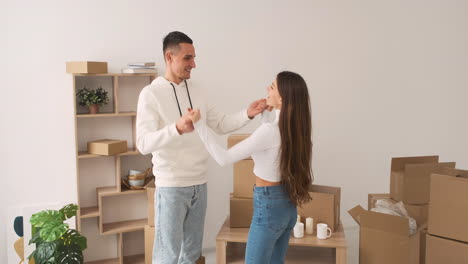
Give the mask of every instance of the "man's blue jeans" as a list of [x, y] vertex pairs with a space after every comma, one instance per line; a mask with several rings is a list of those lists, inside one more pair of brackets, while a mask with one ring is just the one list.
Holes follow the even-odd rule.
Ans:
[[297, 210], [295, 206], [290, 200], [282, 184], [277, 186], [259, 187], [254, 187], [254, 212], [248, 236], [245, 259], [245, 264], [257, 264], [280, 263], [284, 263], [291, 232], [297, 220]]
[[185, 187], [157, 187], [155, 194], [156, 221], [155, 230], [155, 237], [152, 264], [192, 264], [196, 262], [201, 255], [204, 229], [204, 225], [207, 203], [207, 184]]

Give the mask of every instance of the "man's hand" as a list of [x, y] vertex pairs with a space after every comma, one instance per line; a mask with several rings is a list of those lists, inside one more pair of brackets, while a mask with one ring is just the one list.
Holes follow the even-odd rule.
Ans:
[[250, 104], [249, 109], [248, 107], [247, 113], [249, 118], [252, 119], [257, 115], [261, 113], [267, 108], [266, 99], [259, 99]]
[[192, 121], [189, 117], [189, 113], [188, 113], [184, 115], [177, 121], [176, 126], [176, 128], [179, 134], [182, 135], [182, 134], [191, 132], [195, 129], [194, 128]]
[[194, 109], [194, 110], [189, 108], [188, 111], [188, 116], [191, 120], [193, 124], [197, 122], [201, 119], [201, 114], [199, 109]]

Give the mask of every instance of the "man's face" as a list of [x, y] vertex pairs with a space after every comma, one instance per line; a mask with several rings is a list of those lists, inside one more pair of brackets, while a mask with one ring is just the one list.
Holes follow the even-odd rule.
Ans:
[[174, 77], [175, 77], [181, 81], [188, 79], [190, 79], [191, 75], [191, 70], [196, 67], [195, 60], [195, 50], [193, 44], [184, 43], [180, 43], [178, 49], [176, 48], [168, 52], [170, 52], [168, 60], [168, 65], [170, 68]]

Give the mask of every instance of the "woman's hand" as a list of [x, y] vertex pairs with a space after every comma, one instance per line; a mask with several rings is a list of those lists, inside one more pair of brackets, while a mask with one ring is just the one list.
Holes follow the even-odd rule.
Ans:
[[194, 123], [198, 122], [201, 118], [201, 114], [199, 109], [190, 109], [189, 107], [188, 112], [188, 116], [191, 120], [193, 124]]

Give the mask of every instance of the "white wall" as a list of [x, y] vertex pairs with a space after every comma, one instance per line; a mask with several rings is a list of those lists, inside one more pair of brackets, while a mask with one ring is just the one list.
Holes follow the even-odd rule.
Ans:
[[[342, 187], [342, 218], [346, 226], [355, 226], [346, 211], [356, 204], [365, 205], [368, 192], [388, 192], [390, 158], [394, 156], [440, 154], [442, 161], [458, 161], [458, 167], [467, 169], [468, 124], [466, 120], [468, 89], [468, 2], [460, 0], [414, 1], [401, 0], [389, 1], [364, 0], [344, 1], [213, 1], [62, 1], [45, 0], [41, 1], [7, 1], [6, 6], [6, 32], [2, 31], [0, 45], [6, 45], [2, 74], [8, 80], [1, 85], [2, 97], [1, 162], [3, 186], [1, 193], [0, 241], [5, 241], [5, 215], [5, 206], [21, 206], [26, 204], [75, 201], [76, 197], [74, 130], [71, 77], [65, 73], [65, 61], [74, 60], [108, 61], [110, 72], [118, 72], [127, 62], [156, 60], [162, 72], [161, 39], [171, 30], [181, 30], [193, 38], [197, 54], [197, 67], [192, 76], [211, 92], [210, 99], [218, 101], [221, 109], [228, 112], [238, 110], [249, 102], [265, 95], [265, 89], [278, 71], [288, 69], [302, 74], [308, 83], [312, 102], [314, 134], [314, 170], [317, 183]], [[228, 210], [228, 193], [232, 190], [231, 167], [221, 168], [210, 162], [209, 199], [204, 248], [213, 247], [215, 235]], [[0, 263], [6, 263], [6, 244], [1, 242]], [[242, 131], [252, 131], [253, 125]]]

